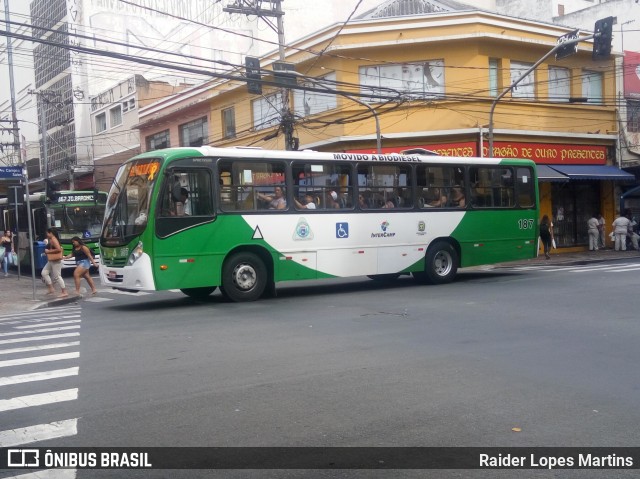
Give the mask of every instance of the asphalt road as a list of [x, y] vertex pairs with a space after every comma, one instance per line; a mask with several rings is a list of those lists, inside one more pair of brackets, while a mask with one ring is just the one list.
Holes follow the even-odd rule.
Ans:
[[[506, 446], [636, 446], [640, 421], [640, 350], [637, 346], [640, 333], [635, 297], [640, 260], [634, 259], [607, 264], [521, 270], [463, 271], [455, 284], [422, 287], [403, 277], [392, 285], [382, 285], [364, 278], [279, 285], [277, 298], [243, 304], [225, 303], [218, 292], [205, 301], [193, 301], [174, 291], [139, 296], [105, 293], [82, 302], [78, 357], [79, 374], [56, 389], [77, 388], [77, 399], [18, 411], [2, 429], [77, 417], [77, 433], [44, 443], [53, 446]], [[501, 477], [636, 477], [629, 471], [421, 471], [228, 471], [116, 472], [78, 471], [78, 477]], [[28, 383], [10, 391], [23, 396], [36, 387]], [[28, 372], [25, 366], [10, 369], [12, 375]]]

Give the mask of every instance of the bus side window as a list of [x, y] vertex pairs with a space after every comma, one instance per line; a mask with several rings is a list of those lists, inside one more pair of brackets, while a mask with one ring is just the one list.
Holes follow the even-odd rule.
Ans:
[[534, 206], [535, 200], [535, 187], [532, 170], [529, 168], [517, 168], [516, 174], [517, 178], [516, 188], [518, 200], [518, 206], [525, 208], [528, 208]]

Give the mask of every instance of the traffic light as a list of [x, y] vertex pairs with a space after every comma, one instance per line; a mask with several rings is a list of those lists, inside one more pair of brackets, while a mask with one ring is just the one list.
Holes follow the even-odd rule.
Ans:
[[245, 59], [245, 63], [248, 93], [260, 95], [262, 94], [262, 89], [260, 69], [260, 59], [253, 57], [248, 57], [248, 55]]
[[609, 58], [611, 51], [612, 33], [612, 29], [615, 19], [615, 18], [611, 16], [606, 18], [595, 21], [594, 34], [594, 38], [592, 56], [592, 60], [604, 60]]
[[45, 179], [45, 194], [47, 199], [51, 201], [57, 201], [59, 194], [59, 184], [49, 179]]

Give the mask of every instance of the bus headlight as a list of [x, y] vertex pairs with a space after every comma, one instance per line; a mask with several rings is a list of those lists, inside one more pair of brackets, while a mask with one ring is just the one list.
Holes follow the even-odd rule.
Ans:
[[133, 250], [129, 256], [128, 263], [129, 266], [133, 265], [142, 255], [143, 253], [143, 243], [140, 241], [137, 245]]

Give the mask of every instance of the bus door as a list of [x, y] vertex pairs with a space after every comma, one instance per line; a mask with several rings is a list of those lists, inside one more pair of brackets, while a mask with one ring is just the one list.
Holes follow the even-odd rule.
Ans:
[[185, 167], [175, 166], [168, 170], [164, 178], [156, 206], [155, 230], [152, 259], [157, 289], [165, 289], [179, 284], [181, 288], [192, 288], [219, 284], [219, 269], [214, 267], [214, 258], [217, 253], [214, 226], [215, 213], [212, 169], [206, 167], [189, 165], [190, 159]]

